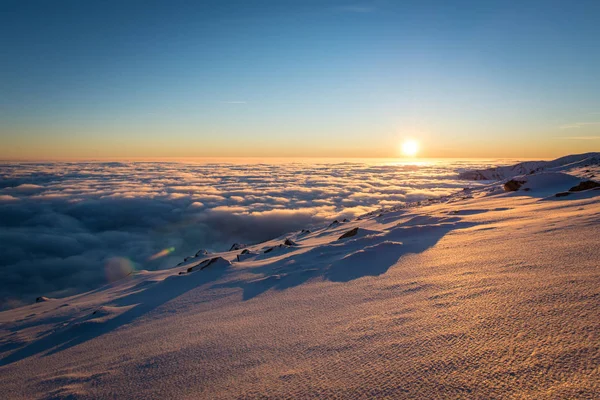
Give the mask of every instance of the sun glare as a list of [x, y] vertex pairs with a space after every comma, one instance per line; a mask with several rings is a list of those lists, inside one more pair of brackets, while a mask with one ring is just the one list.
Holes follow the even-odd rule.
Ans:
[[417, 141], [410, 139], [405, 141], [404, 141], [402, 145], [402, 154], [405, 156], [411, 157], [415, 157], [417, 154], [419, 150], [419, 145]]

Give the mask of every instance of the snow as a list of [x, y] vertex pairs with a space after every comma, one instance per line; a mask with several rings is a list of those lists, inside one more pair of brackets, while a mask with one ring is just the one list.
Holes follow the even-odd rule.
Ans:
[[571, 155], [563, 157], [550, 161], [528, 161], [513, 165], [492, 168], [481, 170], [475, 170], [463, 172], [459, 175], [462, 179], [473, 180], [500, 180], [520, 175], [524, 175], [544, 171], [549, 171], [558, 172], [566, 170], [572, 170], [583, 167], [584, 168], [592, 166], [597, 168], [600, 164], [600, 153], [596, 152], [575, 155]]
[[[554, 195], [580, 183], [581, 157], [564, 158], [568, 166], [554, 165], [534, 174], [519, 174], [525, 183], [517, 192], [503, 192], [502, 181], [423, 204], [380, 210], [350, 221], [287, 234], [267, 242], [249, 246], [242, 257], [239, 249], [192, 258], [178, 266], [162, 271], [140, 271], [91, 292], [0, 312], [0, 390], [6, 398], [24, 399], [37, 398], [296, 398], [319, 397], [362, 398], [592, 398], [600, 391], [599, 351], [600, 333], [600, 245], [600, 190], [591, 189], [559, 198]], [[357, 227], [357, 235], [339, 238]]]

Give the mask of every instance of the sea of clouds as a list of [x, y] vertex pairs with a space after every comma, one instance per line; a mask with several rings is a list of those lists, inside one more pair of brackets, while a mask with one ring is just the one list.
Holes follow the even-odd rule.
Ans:
[[[162, 162], [95, 163], [0, 163], [0, 310], [32, 302], [38, 296], [65, 296], [92, 289], [106, 283], [105, 264], [114, 257], [128, 258], [137, 269], [156, 269], [174, 266], [186, 256], [193, 255], [200, 249], [215, 251], [228, 250], [233, 242], [252, 244], [339, 218], [349, 218], [383, 207], [450, 194], [475, 183], [457, 180], [458, 171], [489, 166], [495, 162], [447, 162], [396, 163], [354, 162], [291, 162], [275, 164], [245, 163], [194, 163]], [[175, 250], [166, 256], [151, 260], [152, 255], [170, 247]]]

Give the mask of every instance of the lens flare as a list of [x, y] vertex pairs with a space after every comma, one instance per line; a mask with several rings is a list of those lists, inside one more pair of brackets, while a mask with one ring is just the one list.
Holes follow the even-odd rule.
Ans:
[[117, 281], [126, 277], [132, 274], [135, 270], [133, 263], [129, 260], [125, 258], [121, 257], [114, 257], [107, 260], [105, 264], [105, 275], [108, 282], [111, 283]]
[[175, 249], [174, 247], [170, 247], [162, 250], [159, 252], [153, 255], [148, 258], [148, 261], [154, 260], [165, 256], [175, 251]]

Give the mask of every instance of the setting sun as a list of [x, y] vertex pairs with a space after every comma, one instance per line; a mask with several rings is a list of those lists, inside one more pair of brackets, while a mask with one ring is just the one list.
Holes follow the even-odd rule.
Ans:
[[412, 157], [416, 156], [419, 150], [419, 145], [417, 141], [413, 140], [407, 140], [403, 142], [402, 147], [402, 154], [405, 156]]

